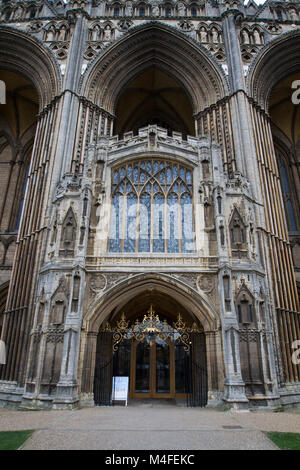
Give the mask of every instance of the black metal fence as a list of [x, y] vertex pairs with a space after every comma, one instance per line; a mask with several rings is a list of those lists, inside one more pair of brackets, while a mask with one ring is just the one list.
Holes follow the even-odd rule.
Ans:
[[[112, 388], [113, 376], [130, 376], [130, 341], [127, 340], [120, 344], [118, 351], [112, 354], [112, 335], [108, 332], [102, 332], [98, 334], [96, 361], [94, 380], [94, 400], [96, 405], [101, 406], [110, 406], [114, 404], [112, 401]], [[184, 359], [185, 380], [184, 391], [186, 395], [186, 405], [192, 407], [206, 407], [208, 398], [208, 383], [206, 362], [205, 337], [203, 333], [196, 333], [191, 335], [190, 351], [185, 353]]]

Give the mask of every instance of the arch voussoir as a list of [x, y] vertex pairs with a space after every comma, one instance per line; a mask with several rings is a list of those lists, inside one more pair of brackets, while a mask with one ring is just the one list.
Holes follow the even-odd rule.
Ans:
[[102, 324], [106, 321], [113, 310], [121, 303], [132, 299], [147, 290], [155, 289], [163, 294], [170, 295], [174, 298], [197, 318], [203, 327], [204, 331], [216, 330], [219, 325], [219, 319], [218, 315], [214, 309], [202, 295], [191, 287], [179, 280], [164, 274], [143, 274], [130, 277], [115, 286], [97, 298], [90, 306], [83, 321], [86, 331], [93, 332], [97, 332]]

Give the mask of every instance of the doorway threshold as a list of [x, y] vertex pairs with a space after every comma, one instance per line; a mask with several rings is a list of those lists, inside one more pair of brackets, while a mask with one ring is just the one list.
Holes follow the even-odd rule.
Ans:
[[186, 407], [187, 403], [186, 399], [163, 398], [133, 398], [128, 400], [128, 406], [141, 407], [147, 408], [162, 407], [175, 407], [182, 406]]

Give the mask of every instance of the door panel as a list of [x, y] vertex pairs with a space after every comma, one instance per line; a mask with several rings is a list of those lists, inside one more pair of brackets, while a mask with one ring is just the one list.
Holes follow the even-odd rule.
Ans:
[[156, 379], [156, 394], [163, 394], [170, 393], [170, 351], [170, 347], [168, 343], [156, 336], [156, 352], [155, 350], [156, 355], [155, 359]]
[[[185, 397], [184, 388], [178, 390], [179, 394], [175, 389], [175, 350], [174, 345], [171, 341], [162, 339], [157, 336], [150, 336], [141, 342], [133, 342], [132, 347], [131, 359], [130, 398], [166, 398]], [[180, 374], [184, 373], [183, 369]]]

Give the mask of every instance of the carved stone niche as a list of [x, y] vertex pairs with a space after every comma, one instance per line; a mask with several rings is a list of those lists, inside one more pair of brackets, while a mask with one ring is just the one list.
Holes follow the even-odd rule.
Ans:
[[234, 209], [229, 225], [230, 237], [232, 256], [234, 258], [244, 258], [248, 256], [248, 247], [246, 239], [246, 228], [244, 223], [242, 217], [236, 207]]
[[74, 213], [72, 207], [70, 207], [63, 222], [62, 227], [61, 236], [60, 255], [66, 257], [74, 257], [74, 250], [75, 246], [76, 236], [77, 225]]
[[67, 289], [64, 278], [60, 278], [59, 285], [53, 295], [51, 301], [50, 310], [50, 314], [49, 323], [57, 325], [64, 324], [65, 320], [66, 313], [68, 300], [68, 296]]

